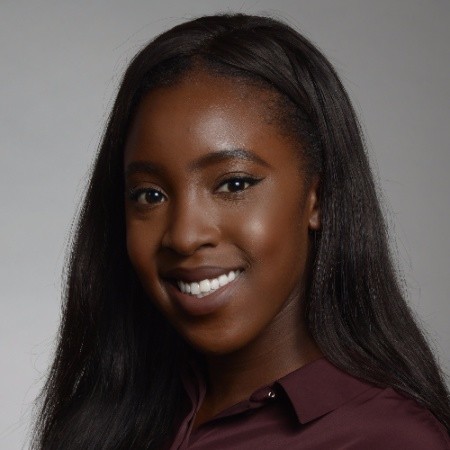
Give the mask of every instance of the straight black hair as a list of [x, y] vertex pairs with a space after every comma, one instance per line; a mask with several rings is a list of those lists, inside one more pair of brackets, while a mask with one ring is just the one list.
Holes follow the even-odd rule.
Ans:
[[237, 77], [276, 93], [280, 100], [278, 111], [298, 141], [310, 171], [320, 175], [321, 230], [314, 237], [312, 273], [304, 303], [306, 326], [326, 357], [344, 371], [380, 386], [390, 386], [413, 398], [430, 410], [450, 430], [450, 399], [438, 365], [401, 292], [387, 242], [387, 233], [358, 122], [345, 90], [330, 63], [309, 41], [285, 24], [271, 18], [238, 14], [226, 14], [202, 17], [177, 26], [157, 37], [137, 54], [127, 69], [114, 104], [92, 174], [71, 246], [62, 319], [56, 356], [41, 398], [40, 414], [35, 428], [34, 447], [47, 449], [158, 449], [171, 437], [181, 394], [179, 374], [188, 347], [146, 297], [129, 262], [125, 246], [123, 151], [129, 127], [140, 100], [150, 89], [174, 83], [190, 70], [197, 68], [222, 76]]

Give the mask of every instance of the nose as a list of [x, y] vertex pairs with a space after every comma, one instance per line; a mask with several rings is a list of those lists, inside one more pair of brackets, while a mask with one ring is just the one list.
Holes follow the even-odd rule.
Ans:
[[213, 247], [217, 245], [220, 235], [220, 231], [213, 209], [208, 207], [207, 202], [203, 202], [200, 197], [195, 195], [190, 198], [172, 202], [170, 206], [170, 213], [168, 216], [168, 222], [164, 231], [162, 242], [162, 247], [170, 249], [179, 254], [187, 256], [191, 255], [201, 248], [206, 247]]

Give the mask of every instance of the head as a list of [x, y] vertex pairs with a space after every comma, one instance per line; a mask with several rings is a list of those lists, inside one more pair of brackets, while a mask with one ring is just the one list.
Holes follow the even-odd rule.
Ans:
[[[240, 272], [240, 283], [244, 282], [251, 266], [249, 255], [225, 255], [222, 263], [216, 259], [223, 249], [213, 243], [203, 243], [200, 254], [217, 255], [189, 259], [193, 248], [176, 248], [174, 235], [188, 235], [190, 231], [182, 228], [185, 217], [177, 216], [172, 209], [164, 218], [167, 228], [159, 233], [151, 230], [159, 222], [137, 219], [125, 192], [139, 185], [139, 176], [126, 178], [127, 165], [147, 159], [157, 163], [162, 153], [152, 156], [138, 149], [156, 149], [161, 142], [173, 138], [179, 157], [173, 154], [172, 164], [181, 160], [186, 153], [180, 144], [187, 135], [180, 135], [176, 141], [175, 132], [168, 130], [171, 108], [179, 108], [172, 113], [181, 121], [179, 104], [189, 105], [188, 96], [193, 96], [192, 107], [181, 112], [186, 120], [217, 119], [203, 114], [209, 110], [228, 110], [220, 119], [236, 122], [224, 137], [215, 136], [215, 142], [205, 142], [205, 149], [212, 146], [215, 151], [238, 149], [250, 143], [248, 135], [244, 136], [243, 131], [251, 129], [263, 141], [277, 135], [279, 147], [287, 148], [291, 159], [283, 169], [295, 167], [290, 176], [291, 185], [285, 192], [296, 193], [291, 199], [299, 215], [288, 219], [292, 212], [288, 207], [284, 223], [270, 222], [273, 248], [282, 248], [283, 242], [292, 244], [283, 268], [294, 265], [294, 283], [289, 276], [286, 291], [282, 290], [285, 300], [292, 295], [302, 298], [302, 312], [297, 319], [308, 328], [313, 317], [325, 311], [324, 298], [334, 279], [341, 276], [341, 255], [361, 231], [357, 222], [365, 213], [373, 215], [376, 208], [371, 208], [373, 188], [356, 120], [344, 89], [331, 66], [315, 47], [290, 28], [268, 18], [236, 15], [205, 17], [178, 26], [158, 37], [136, 56], [126, 73], [111, 116], [92, 182], [92, 190], [98, 193], [98, 202], [103, 208], [103, 220], [107, 238], [103, 240], [108, 252], [116, 254], [116, 265], [110, 264], [117, 277], [127, 276], [127, 287], [131, 281], [144, 289], [143, 296], [157, 297], [156, 306], [189, 341], [202, 350], [220, 352], [230, 350], [219, 346], [205, 347], [205, 343], [216, 323], [207, 326], [197, 317], [195, 321], [202, 324], [202, 339], [183, 328], [178, 317], [186, 313], [178, 304], [178, 312], [164, 304], [157, 275], [169, 284], [199, 278], [201, 274], [173, 275], [172, 269], [211, 266]], [[249, 227], [245, 232], [256, 249], [258, 220], [247, 215], [242, 205], [226, 217], [214, 212], [215, 205], [202, 205], [205, 221], [201, 226], [220, 229], [217, 220], [234, 223], [240, 220]], [[153, 251], [157, 241], [166, 256], [150, 269], [143, 263], [157, 255], [145, 249], [146, 236], [154, 237]], [[164, 189], [176, 189], [166, 179], [158, 185], [153, 177], [142, 184], [157, 186], [164, 202], [171, 196]], [[190, 194], [199, 197], [199, 178], [191, 171], [191, 178], [185, 177], [186, 189], [197, 182], [197, 193], [193, 187]], [[260, 327], [282, 310], [279, 303], [261, 320]], [[187, 151], [186, 167], [202, 156]], [[255, 261], [267, 258], [267, 266], [274, 253], [254, 254]], [[156, 131], [159, 141], [146, 141], [152, 133], [141, 133], [144, 129]], [[273, 289], [274, 278], [263, 276], [269, 282], [261, 290]], [[236, 140], [228, 149], [224, 143], [234, 133]], [[237, 312], [231, 305], [222, 323]], [[290, 224], [300, 222], [307, 225], [300, 229], [290, 228]], [[214, 271], [205, 274], [205, 279], [215, 279]], [[170, 115], [157, 124], [158, 115]], [[275, 161], [278, 157], [273, 153], [268, 157]], [[243, 117], [243, 122], [236, 121], [236, 115]], [[256, 178], [265, 176], [255, 170]], [[251, 206], [263, 200], [255, 198]], [[180, 172], [173, 179], [186, 175]], [[179, 198], [180, 189], [172, 198]], [[260, 186], [247, 192], [259, 191]], [[301, 243], [294, 239], [301, 235]], [[269, 129], [272, 135], [263, 135]], [[285, 232], [288, 239], [280, 238]]]

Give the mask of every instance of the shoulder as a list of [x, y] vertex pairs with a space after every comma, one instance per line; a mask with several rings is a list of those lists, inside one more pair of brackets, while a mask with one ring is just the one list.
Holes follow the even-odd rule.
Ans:
[[413, 400], [397, 392], [391, 388], [381, 389], [373, 387], [347, 404], [342, 406], [341, 410], [342, 418], [346, 418], [346, 424], [352, 424], [351, 432], [354, 437], [355, 446], [348, 446], [349, 449], [359, 449], [363, 448], [366, 450], [383, 448], [384, 450], [393, 449], [424, 450], [450, 450], [450, 438], [445, 428], [435, 417], [432, 413]]

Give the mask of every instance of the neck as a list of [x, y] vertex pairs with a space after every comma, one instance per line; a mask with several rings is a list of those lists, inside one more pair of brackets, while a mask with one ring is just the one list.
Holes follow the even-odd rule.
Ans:
[[[246, 399], [257, 389], [274, 381], [312, 361], [321, 357], [322, 353], [303, 327], [299, 325], [300, 312], [296, 306], [283, 309], [278, 318], [273, 322], [269, 326], [260, 337], [243, 348], [230, 354], [209, 356], [206, 357], [207, 377], [207, 392], [202, 409], [212, 416], [224, 409]], [[293, 322], [292, 326], [286, 326], [286, 317]]]

